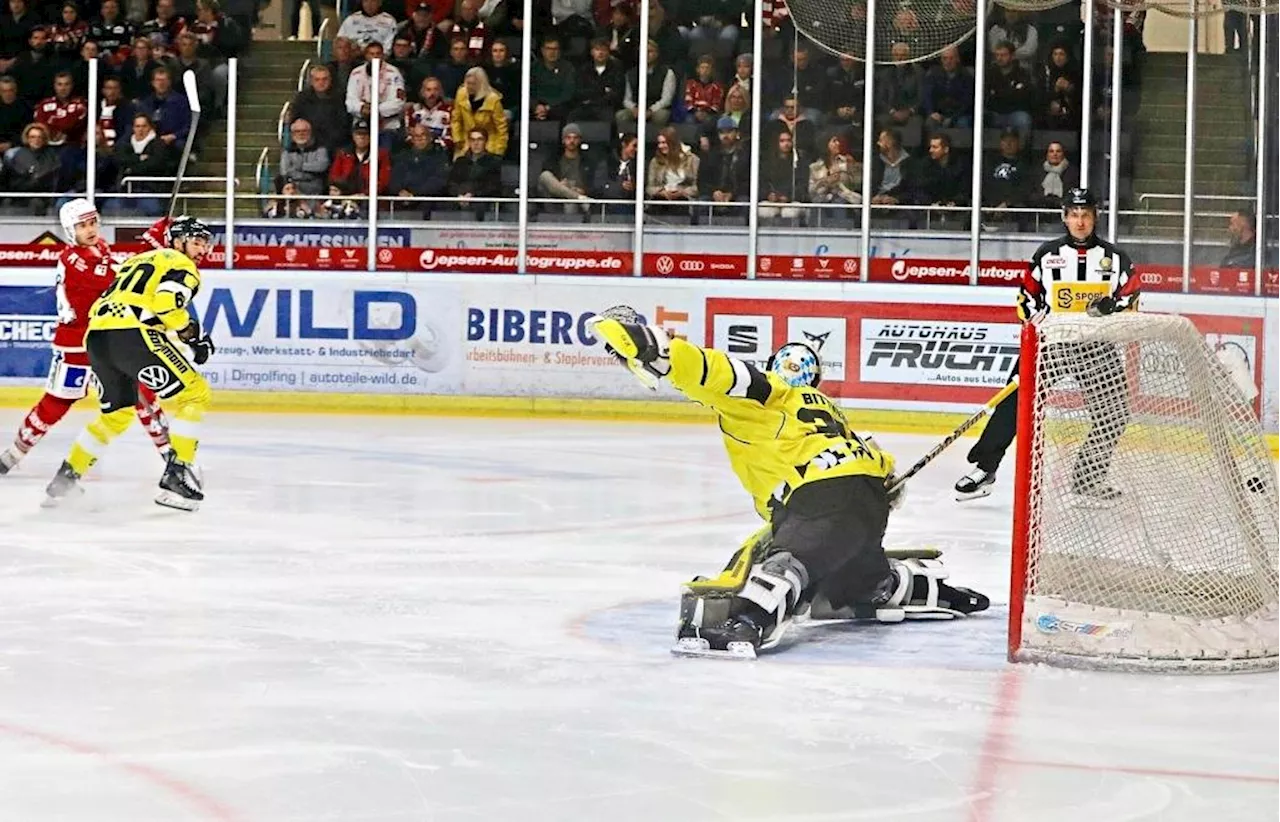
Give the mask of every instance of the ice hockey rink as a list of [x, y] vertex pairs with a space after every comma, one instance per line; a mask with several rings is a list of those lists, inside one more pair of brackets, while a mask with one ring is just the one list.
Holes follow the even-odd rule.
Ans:
[[[755, 524], [748, 501], [729, 471], [714, 425], [409, 417], [213, 415], [200, 450], [209, 500], [195, 516], [151, 504], [161, 463], [137, 429], [114, 446], [75, 505], [41, 510], [42, 491], [85, 415], [72, 415], [0, 487], [0, 820], [292, 822], [427, 820], [644, 820], [872, 820], [956, 822], [1226, 822], [1277, 819], [1279, 723], [1276, 674], [1187, 677], [1072, 672], [1004, 663], [1011, 492], [1009, 469], [991, 498], [959, 506], [949, 495], [969, 442], [962, 442], [912, 482], [906, 506], [891, 519], [888, 545], [940, 547], [956, 582], [991, 594], [993, 610], [957, 623], [801, 626], [785, 650], [750, 664], [670, 657], [680, 581], [716, 570]], [[933, 444], [933, 437], [886, 434], [878, 438], [908, 464]], [[16, 426], [22, 412], [6, 408], [0, 428]]]

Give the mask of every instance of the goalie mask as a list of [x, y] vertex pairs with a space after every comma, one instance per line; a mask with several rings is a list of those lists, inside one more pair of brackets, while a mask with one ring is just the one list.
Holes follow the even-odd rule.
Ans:
[[807, 344], [791, 342], [784, 345], [771, 356], [767, 364], [767, 370], [775, 374], [792, 387], [817, 387], [821, 380], [821, 362], [816, 352]]

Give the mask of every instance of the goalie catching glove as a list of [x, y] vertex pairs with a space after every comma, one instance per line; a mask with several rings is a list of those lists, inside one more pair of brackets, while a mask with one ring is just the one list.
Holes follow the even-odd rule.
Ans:
[[606, 351], [626, 365], [648, 386], [667, 375], [671, 368], [669, 357], [670, 340], [663, 329], [657, 326], [643, 324], [638, 313], [626, 306], [615, 306], [588, 321], [593, 332], [605, 342]]
[[198, 365], [204, 365], [216, 350], [209, 333], [202, 334], [198, 323], [193, 320], [190, 324], [178, 332], [179, 339], [191, 348], [193, 361]]

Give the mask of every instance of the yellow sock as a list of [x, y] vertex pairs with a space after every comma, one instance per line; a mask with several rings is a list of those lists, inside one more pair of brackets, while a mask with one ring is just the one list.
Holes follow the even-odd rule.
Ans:
[[207, 382], [198, 378], [173, 397], [175, 407], [169, 430], [170, 442], [175, 458], [184, 463], [194, 463], [198, 446], [200, 423], [211, 401], [211, 392]]
[[203, 406], [186, 406], [179, 409], [169, 427], [170, 444], [177, 459], [184, 463], [194, 463], [198, 445], [200, 421], [203, 415]]
[[101, 414], [84, 428], [73, 445], [67, 460], [77, 474], [84, 475], [97, 460], [100, 454], [112, 440], [125, 431], [135, 418], [134, 408], [130, 407], [109, 413]]

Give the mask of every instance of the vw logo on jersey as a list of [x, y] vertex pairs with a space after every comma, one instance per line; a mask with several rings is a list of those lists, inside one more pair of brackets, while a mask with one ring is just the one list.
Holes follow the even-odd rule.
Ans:
[[140, 370], [138, 374], [138, 380], [145, 386], [154, 391], [159, 391], [167, 385], [171, 376], [169, 371], [161, 365], [151, 365]]

